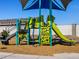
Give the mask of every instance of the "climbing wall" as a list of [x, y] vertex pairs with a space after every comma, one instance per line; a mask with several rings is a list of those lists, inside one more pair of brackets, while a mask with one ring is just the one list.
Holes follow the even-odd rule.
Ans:
[[40, 38], [41, 36], [41, 44], [50, 44], [50, 27], [48, 26], [42, 26], [41, 29], [40, 36], [41, 34]]

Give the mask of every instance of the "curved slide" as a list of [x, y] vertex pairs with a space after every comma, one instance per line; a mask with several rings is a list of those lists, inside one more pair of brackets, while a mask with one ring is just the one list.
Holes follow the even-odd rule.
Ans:
[[7, 41], [14, 37], [16, 34], [16, 32], [12, 34], [7, 37], [6, 40]]
[[52, 26], [52, 28], [55, 33], [61, 38], [61, 40], [65, 42], [76, 43], [76, 41], [75, 40], [71, 40], [65, 37], [60, 31], [57, 27], [55, 23], [53, 21]]

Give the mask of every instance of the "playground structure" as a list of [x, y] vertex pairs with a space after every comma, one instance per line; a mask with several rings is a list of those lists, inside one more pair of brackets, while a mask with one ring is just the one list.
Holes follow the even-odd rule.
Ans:
[[[26, 43], [29, 45], [30, 44], [36, 44], [34, 43], [39, 44], [39, 39], [38, 41], [39, 36], [37, 35], [36, 39], [34, 35], [36, 34], [34, 34], [34, 30], [33, 31], [32, 35], [31, 36], [30, 31], [31, 29], [39, 29], [39, 20], [38, 22], [39, 17], [36, 18], [30, 18], [29, 21], [21, 19], [22, 20], [18, 20], [18, 22], [16, 26], [19, 26], [17, 27], [18, 33], [18, 40], [16, 40], [16, 44], [19, 45], [22, 40], [26, 39]], [[40, 40], [40, 45], [44, 45], [47, 44], [45, 45], [50, 44], [50, 31], [49, 33], [50, 29], [50, 18], [48, 15], [47, 20], [47, 24], [45, 24], [44, 19], [43, 15], [42, 17], [41, 15], [41, 22], [40, 20], [41, 25], [41, 29], [40, 33], [41, 35], [40, 36], [41, 42]], [[58, 40], [62, 43], [62, 42], [67, 43], [71, 43], [69, 44], [73, 43], [72, 44], [77, 42], [73, 40], [71, 40], [69, 39], [64, 36], [57, 27], [55, 23], [54, 24], [53, 20], [56, 18], [52, 16], [52, 22], [53, 22], [52, 25], [52, 29], [56, 34], [59, 38], [60, 36], [60, 39], [57, 39]], [[11, 35], [8, 36], [8, 38], [7, 36], [5, 40], [2, 40], [2, 43], [6, 45], [9, 44], [9, 40], [16, 35], [17, 32], [16, 32]], [[52, 44], [57, 43], [55, 42], [54, 42], [56, 39], [53, 39], [52, 37]], [[34, 21], [33, 22], [33, 20], [34, 20]], [[33, 27], [33, 25], [34, 25], [34, 26]]]
[[[21, 37], [24, 37], [25, 36], [28, 39], [26, 40], [28, 45], [31, 42], [34, 44], [35, 42], [38, 42], [39, 43], [39, 40], [38, 39], [40, 37], [41, 40], [40, 40], [40, 44], [50, 44], [50, 16], [48, 16], [48, 18], [47, 18], [47, 24], [44, 23], [44, 21], [43, 21], [44, 19], [43, 19], [43, 16], [40, 17], [41, 19], [40, 23], [41, 23], [41, 31], [40, 31], [40, 36], [37, 37], [35, 41], [35, 38], [34, 38], [34, 30], [33, 30], [32, 39], [30, 35], [30, 29], [39, 29], [39, 22], [37, 21], [37, 19], [34, 18], [35, 20], [33, 21], [33, 19], [32, 18], [30, 18], [30, 21], [27, 23], [27, 25], [26, 24], [24, 28], [26, 28], [26, 29], [22, 29], [21, 28], [18, 30], [18, 38], [20, 40], [19, 38]], [[56, 33], [57, 36], [60, 37], [63, 42], [67, 42], [67, 43], [76, 43], [76, 41], [75, 40], [70, 40], [64, 36], [65, 36], [60, 32], [60, 30], [57, 28], [56, 24], [53, 21], [56, 18], [52, 17], [52, 29]], [[20, 24], [18, 24], [18, 27]], [[52, 42], [53, 42], [53, 39], [52, 39]], [[18, 44], [19, 44], [19, 41], [18, 41]], [[23, 31], [25, 31], [25, 33]], [[23, 34], [22, 36], [21, 34]], [[18, 29], [19, 27], [17, 28]], [[29, 31], [27, 32], [27, 31]], [[39, 18], [38, 18], [39, 19]], [[21, 30], [22, 30], [22, 31]], [[21, 31], [21, 32], [20, 31]], [[23, 38], [22, 38], [23, 39]], [[59, 39], [60, 40], [60, 39]], [[32, 41], [31, 41], [32, 40]], [[53, 44], [53, 43], [52, 44]]]
[[[28, 8], [28, 3], [26, 3], [30, 1], [29, 0], [20, 0], [21, 3], [24, 10], [37, 9], [39, 9], [39, 17], [35, 18], [32, 18], [30, 17], [25, 20], [23, 20], [17, 19], [16, 22], [16, 27], [17, 31], [11, 35], [5, 38], [5, 40], [2, 40], [2, 43], [5, 44], [9, 44], [9, 42], [10, 38], [14, 37], [16, 33], [16, 45], [19, 45], [20, 44], [20, 40], [21, 41], [24, 39], [26, 39], [26, 42], [29, 46], [31, 42], [33, 44], [38, 43], [39, 45], [50, 44], [48, 45], [52, 46], [54, 42], [54, 38], [53, 40], [52, 35], [53, 34], [52, 31], [53, 30], [56, 34], [59, 38], [60, 36], [60, 39], [57, 39], [61, 42], [64, 42], [72, 44], [76, 43], [76, 41], [75, 40], [71, 40], [65, 37], [60, 31], [57, 27], [55, 23], [54, 22], [55, 18], [56, 17], [52, 16], [52, 9], [65, 10], [66, 10], [67, 6], [71, 1], [72, 0], [60, 0], [63, 4], [64, 8], [60, 5], [54, 0], [54, 2], [57, 4], [54, 4], [52, 0], [35, 0], [30, 2], [34, 3], [31, 5], [30, 4]], [[47, 23], [44, 22], [44, 18], [45, 17], [41, 16], [41, 9], [44, 9], [42, 8], [49, 9], [49, 16], [47, 18]], [[39, 34], [37, 38], [34, 38], [34, 29], [39, 29]], [[30, 33], [30, 29], [33, 29], [32, 38], [30, 34]], [[23, 29], [21, 26], [23, 25], [25, 25]], [[43, 4], [45, 1], [45, 5]]]

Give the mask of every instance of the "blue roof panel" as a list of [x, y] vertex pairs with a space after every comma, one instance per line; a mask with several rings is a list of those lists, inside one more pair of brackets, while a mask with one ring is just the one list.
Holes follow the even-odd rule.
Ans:
[[[35, 9], [39, 9], [39, 0], [29, 0], [25, 7], [23, 8], [26, 10]], [[50, 7], [49, 2], [50, 4], [49, 0], [41, 0], [41, 8], [44, 9], [49, 9], [49, 5]], [[64, 8], [62, 6], [62, 8], [58, 6], [52, 1], [52, 9], [54, 9], [63, 10]], [[30, 2], [32, 3], [29, 3]], [[57, 4], [58, 4], [58, 3], [57, 2]]]

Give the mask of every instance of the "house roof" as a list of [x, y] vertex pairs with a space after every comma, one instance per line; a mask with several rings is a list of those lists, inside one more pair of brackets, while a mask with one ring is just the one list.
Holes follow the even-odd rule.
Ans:
[[16, 20], [14, 19], [8, 19], [4, 20], [0, 20], [0, 26], [11, 25], [15, 25], [16, 24]]

